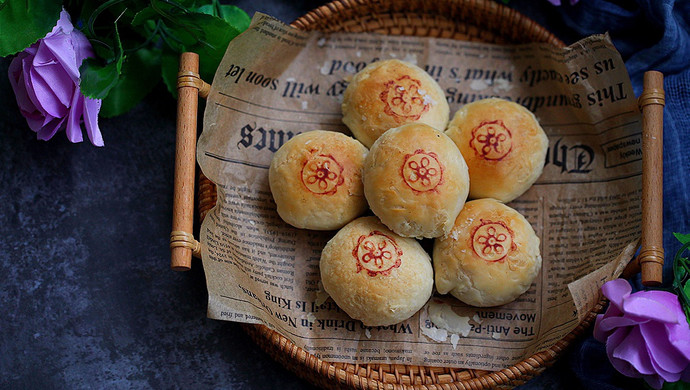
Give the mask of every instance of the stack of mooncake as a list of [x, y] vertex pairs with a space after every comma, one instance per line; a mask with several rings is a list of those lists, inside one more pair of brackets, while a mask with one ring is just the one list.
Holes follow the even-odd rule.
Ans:
[[[345, 92], [342, 108], [343, 120], [355, 138], [341, 133], [317, 130], [297, 135], [275, 153], [269, 171], [269, 182], [278, 213], [284, 221], [297, 228], [319, 230], [339, 230], [323, 249], [320, 266], [323, 287], [343, 311], [368, 326], [390, 325], [410, 318], [429, 300], [435, 287], [439, 294], [449, 293], [467, 304], [477, 306], [496, 306], [511, 302], [528, 289], [541, 268], [539, 240], [530, 224], [520, 213], [505, 205], [528, 190], [541, 174], [549, 141], [533, 114], [520, 105], [502, 99], [485, 99], [465, 105], [449, 120], [449, 108], [441, 87], [422, 68], [396, 60], [374, 62], [354, 76]], [[434, 238], [432, 257], [425, 251], [417, 239]], [[369, 208], [374, 215], [361, 217]]]

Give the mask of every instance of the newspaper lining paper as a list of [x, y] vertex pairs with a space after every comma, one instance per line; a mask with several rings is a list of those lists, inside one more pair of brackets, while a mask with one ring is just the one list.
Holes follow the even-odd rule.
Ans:
[[[202, 255], [209, 296], [208, 316], [215, 319], [264, 324], [325, 361], [357, 363], [393, 363], [495, 370], [505, 368], [550, 347], [574, 329], [599, 300], [598, 289], [602, 283], [618, 276], [634, 251], [640, 231], [641, 143], [640, 115], [624, 63], [607, 35], [591, 36], [563, 49], [544, 44], [496, 45], [443, 39], [365, 34], [303, 32], [289, 27], [269, 16], [256, 13], [249, 29], [231, 42], [215, 76], [204, 117], [204, 127], [197, 150], [197, 159], [205, 175], [218, 185], [218, 201], [201, 226]], [[392, 326], [368, 328], [345, 315], [331, 299], [323, 300], [318, 266], [321, 249], [334, 233], [300, 230], [286, 225], [277, 215], [268, 184], [267, 170], [273, 153], [287, 140], [302, 132], [319, 129], [349, 133], [341, 121], [342, 95], [351, 76], [374, 60], [393, 58], [411, 62], [425, 69], [442, 86], [453, 113], [464, 104], [493, 95], [518, 102], [535, 113], [548, 135], [550, 144], [543, 175], [527, 193], [509, 204], [527, 217], [540, 238], [543, 269], [529, 290], [513, 303], [493, 308], [468, 307], [450, 296], [436, 296], [410, 320]]]

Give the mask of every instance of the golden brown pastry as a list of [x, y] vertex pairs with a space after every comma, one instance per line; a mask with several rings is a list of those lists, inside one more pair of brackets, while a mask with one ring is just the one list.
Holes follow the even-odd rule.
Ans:
[[366, 146], [371, 147], [375, 140], [388, 129], [398, 127], [403, 124], [413, 122], [425, 123], [439, 130], [444, 130], [449, 118], [449, 107], [444, 94], [438, 83], [422, 69], [414, 65], [397, 60], [386, 60], [372, 63], [355, 75], [346, 89], [342, 105], [343, 121], [352, 132], [354, 136]]
[[477, 101], [463, 106], [454, 116], [448, 126], [446, 133], [456, 143], [468, 165], [470, 177], [470, 199], [493, 198], [507, 203], [521, 195], [534, 183], [541, 174], [544, 165], [548, 144], [547, 137], [534, 115], [521, 105], [501, 99], [493, 98]]
[[361, 176], [362, 165], [368, 150], [359, 142], [341, 133], [317, 130], [300, 134], [288, 141], [274, 154], [269, 170], [269, 182], [271, 191], [277, 206], [277, 212], [284, 221], [295, 227], [316, 230], [331, 230], [338, 229], [366, 211], [367, 205], [363, 192]]
[[360, 320], [367, 326], [382, 326], [394, 324], [405, 320], [412, 316], [425, 304], [432, 294], [433, 280], [433, 271], [430, 258], [417, 241], [413, 239], [400, 237], [385, 227], [375, 216], [357, 218], [345, 226], [329, 241], [322, 252], [320, 263], [320, 269], [323, 287], [340, 308], [353, 318]]
[[411, 123], [388, 131], [374, 143], [365, 161], [363, 176], [365, 195], [373, 212], [378, 216], [385, 225], [398, 234], [405, 237], [438, 237], [448, 233], [465, 202], [469, 188], [469, 175], [464, 159], [451, 139], [441, 132], [427, 125], [419, 123]]
[[437, 291], [442, 294], [450, 293], [460, 300], [470, 305], [482, 307], [502, 305], [514, 300], [528, 289], [540, 270], [542, 261], [539, 250], [539, 240], [529, 222], [517, 211], [493, 199], [480, 199], [467, 202], [456, 220], [455, 225], [448, 236], [435, 241], [433, 251], [436, 287]]

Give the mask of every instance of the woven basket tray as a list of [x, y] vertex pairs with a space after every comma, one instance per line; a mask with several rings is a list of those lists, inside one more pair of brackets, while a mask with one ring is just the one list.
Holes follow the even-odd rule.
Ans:
[[[454, 39], [495, 43], [516, 43], [545, 42], [561, 47], [565, 44], [538, 24], [513, 10], [489, 0], [447, 0], [425, 1], [379, 0], [339, 0], [330, 3], [312, 11], [293, 22], [292, 26], [305, 30], [318, 30], [326, 32], [372, 32], [384, 34], [450, 38]], [[546, 351], [536, 354], [509, 368], [494, 372], [490, 371], [404, 365], [331, 363], [323, 361], [300, 348], [278, 333], [262, 325], [243, 325], [247, 333], [269, 354], [279, 362], [300, 376], [319, 386], [327, 388], [372, 389], [469, 389], [510, 388], [522, 384], [541, 372], [555, 361], [570, 342], [587, 329], [603, 306], [601, 301], [590, 314], [568, 335]], [[198, 189], [198, 208], [201, 220], [215, 204], [217, 199], [215, 185], [200, 174]]]

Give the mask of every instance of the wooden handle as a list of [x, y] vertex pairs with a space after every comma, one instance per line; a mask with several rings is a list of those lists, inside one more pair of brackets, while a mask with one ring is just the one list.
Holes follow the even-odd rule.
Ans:
[[663, 239], [663, 112], [665, 101], [663, 86], [663, 74], [656, 71], [649, 71], [644, 74], [643, 92], [639, 98], [639, 104], [641, 108], [643, 117], [642, 147], [643, 157], [642, 190], [642, 225], [641, 248], [638, 260], [641, 269], [643, 286], [659, 286], [662, 282], [662, 271], [664, 262]]
[[194, 250], [199, 250], [199, 243], [192, 237], [193, 225], [194, 199], [196, 136], [197, 132], [197, 116], [199, 88], [193, 83], [184, 80], [195, 74], [198, 80], [199, 58], [196, 53], [183, 53], [180, 58], [180, 75], [178, 79], [178, 95], [177, 118], [175, 170], [174, 181], [173, 216], [171, 239], [171, 268], [176, 271], [188, 271], [191, 267], [191, 258]]

